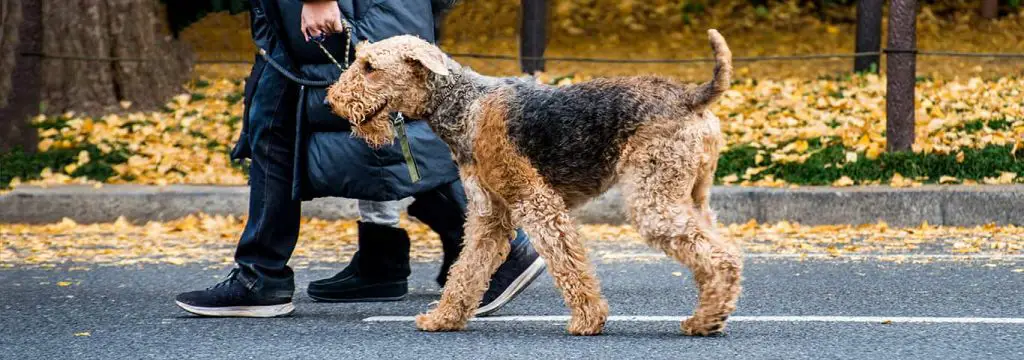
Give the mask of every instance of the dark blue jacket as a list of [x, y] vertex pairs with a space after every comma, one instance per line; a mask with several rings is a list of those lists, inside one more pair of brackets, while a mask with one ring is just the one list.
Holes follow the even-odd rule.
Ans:
[[[435, 136], [424, 121], [411, 119], [407, 123], [410, 145], [422, 178], [418, 183], [412, 182], [398, 141], [393, 146], [375, 150], [351, 135], [348, 121], [333, 114], [323, 102], [326, 88], [301, 87], [297, 110], [297, 133], [293, 197], [304, 199], [332, 196], [380, 201], [401, 199], [458, 180], [458, 172], [447, 145]], [[410, 34], [434, 42], [435, 17], [440, 11], [438, 1], [416, 0], [341, 0], [339, 5], [345, 20], [354, 27], [349, 57], [353, 58], [355, 44], [365, 40], [373, 42], [397, 35]], [[301, 8], [300, 0], [253, 0], [261, 2], [265, 21], [253, 17], [252, 28], [254, 40], [259, 48], [268, 49], [278, 41], [288, 48], [289, 64], [282, 64], [304, 79], [316, 81], [337, 79], [341, 72], [313, 42], [306, 43], [299, 28]], [[261, 71], [276, 71], [258, 58], [246, 86], [246, 109], [249, 105]], [[324, 44], [336, 59], [343, 61], [345, 34], [333, 34]], [[243, 133], [233, 153], [234, 158], [248, 158], [247, 128], [243, 126]]]

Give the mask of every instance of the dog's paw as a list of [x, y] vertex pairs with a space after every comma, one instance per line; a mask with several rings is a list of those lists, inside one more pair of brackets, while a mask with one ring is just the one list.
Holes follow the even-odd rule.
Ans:
[[432, 312], [417, 315], [415, 319], [416, 326], [420, 331], [435, 332], [446, 332], [463, 330], [465, 327], [465, 322], [447, 320], [440, 317], [434, 312]]
[[684, 335], [689, 336], [725, 336], [725, 319], [728, 317], [723, 317], [719, 319], [704, 319], [695, 317], [691, 317], [683, 322], [681, 328]]
[[608, 314], [608, 305], [604, 300], [600, 300], [594, 308], [583, 311], [578, 311], [574, 312], [566, 329], [570, 334], [580, 336], [587, 336], [598, 335], [602, 333]]
[[601, 323], [596, 325], [585, 321], [581, 321], [574, 319], [572, 319], [567, 327], [567, 331], [572, 335], [579, 336], [589, 336], [600, 335], [603, 330], [603, 323]]

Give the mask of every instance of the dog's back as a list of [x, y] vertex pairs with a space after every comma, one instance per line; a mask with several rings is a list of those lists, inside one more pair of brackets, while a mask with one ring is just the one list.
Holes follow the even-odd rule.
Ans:
[[553, 87], [524, 82], [504, 83], [501, 91], [509, 91], [506, 99], [508, 135], [516, 147], [532, 164], [546, 181], [570, 200], [574, 198], [586, 198], [598, 195], [614, 182], [615, 170], [623, 149], [627, 142], [641, 126], [655, 121], [686, 126], [685, 122], [699, 121], [702, 112], [727, 89], [731, 72], [731, 53], [716, 31], [711, 37], [717, 61], [713, 80], [702, 85], [683, 84], [670, 79], [646, 76], [598, 79], [562, 87]]
[[600, 79], [558, 88], [528, 84], [512, 85], [512, 95], [508, 98], [508, 136], [513, 143], [547, 181], [557, 189], [582, 195], [595, 195], [603, 190], [612, 176], [623, 145], [641, 124], [674, 112], [673, 103], [684, 90], [682, 86], [669, 80], [652, 77], [636, 78]]

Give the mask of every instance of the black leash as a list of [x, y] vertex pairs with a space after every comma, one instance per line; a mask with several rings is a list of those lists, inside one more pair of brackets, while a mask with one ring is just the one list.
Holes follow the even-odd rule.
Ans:
[[259, 53], [267, 63], [288, 79], [300, 85], [310, 87], [326, 87], [331, 85], [336, 81], [330, 80], [308, 80], [299, 77], [287, 69], [271, 57], [267, 51], [263, 49], [259, 49]]

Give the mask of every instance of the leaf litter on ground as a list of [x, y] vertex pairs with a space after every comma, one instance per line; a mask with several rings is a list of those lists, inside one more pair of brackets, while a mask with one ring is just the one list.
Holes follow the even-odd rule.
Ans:
[[[5, 267], [32, 265], [52, 267], [56, 264], [128, 265], [161, 264], [177, 265], [194, 264], [231, 264], [233, 251], [245, 222], [244, 218], [199, 214], [171, 221], [132, 224], [122, 218], [112, 223], [80, 224], [68, 219], [56, 223], [39, 225], [17, 224], [0, 224], [0, 258]], [[721, 226], [719, 230], [724, 238], [740, 243], [746, 254], [791, 254], [822, 255], [839, 258], [855, 255], [880, 255], [899, 260], [901, 255], [918, 254], [961, 255], [1024, 255], [1024, 227], [988, 225], [969, 227], [932, 226], [926, 223], [916, 227], [898, 228], [885, 224], [808, 226], [784, 221], [772, 224], [751, 222]], [[302, 267], [314, 263], [348, 262], [357, 247], [357, 226], [355, 221], [304, 218], [292, 264]], [[637, 256], [662, 257], [646, 247], [639, 235], [631, 226], [607, 225], [584, 225], [579, 228], [593, 256], [600, 259], [633, 258]], [[401, 224], [409, 233], [412, 240], [411, 257], [418, 261], [437, 260], [443, 253], [438, 236], [422, 223], [404, 218]], [[58, 286], [69, 286], [70, 282], [62, 281]]]

